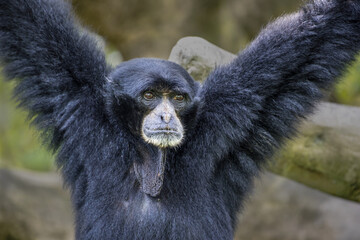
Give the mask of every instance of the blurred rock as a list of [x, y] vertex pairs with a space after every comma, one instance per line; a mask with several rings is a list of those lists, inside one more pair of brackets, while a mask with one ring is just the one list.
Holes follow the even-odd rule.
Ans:
[[325, 194], [292, 181], [266, 172], [256, 183], [255, 190], [253, 195], [246, 204], [244, 212], [240, 215], [240, 220], [234, 240], [358, 240], [360, 235], [360, 230], [359, 226], [360, 218], [360, 204], [348, 201]]
[[211, 71], [217, 66], [225, 65], [233, 60], [237, 56], [222, 49], [202, 38], [198, 37], [185, 37], [180, 39], [173, 48], [171, 52], [168, 60], [172, 61], [180, 65], [188, 71], [193, 78], [197, 81], [203, 82], [208, 76]]
[[123, 58], [120, 52], [118, 51], [112, 51], [106, 55], [106, 59], [107, 63], [111, 65], [113, 67], [115, 67], [120, 64], [123, 60]]
[[287, 143], [285, 147], [275, 156], [275, 160], [269, 165], [269, 169], [275, 173], [292, 179], [305, 184], [311, 187], [354, 201], [360, 202], [360, 108], [328, 103], [322, 103], [318, 108], [317, 112], [302, 124], [298, 136], [293, 140]]
[[[285, 146], [277, 155], [274, 160], [269, 165], [269, 169], [276, 173], [303, 183], [314, 188], [348, 199], [360, 202], [360, 108], [328, 103], [323, 103], [318, 106], [317, 112], [302, 124], [299, 136]], [[173, 49], [169, 59], [181, 65], [192, 74], [195, 80], [203, 81], [214, 67], [214, 66], [226, 64], [234, 58], [235, 56], [200, 38], [190, 37], [180, 39], [177, 45]]]
[[231, 61], [236, 56], [218, 47], [201, 38], [197, 37], [187, 37], [179, 40], [175, 46], [172, 50], [168, 60], [175, 62], [185, 68], [192, 77], [198, 81], [204, 81], [211, 71], [217, 66], [225, 64]]
[[73, 220], [70, 200], [67, 192], [63, 190], [60, 178], [57, 173], [38, 173], [16, 170], [10, 170], [0, 169], [0, 240], [74, 240]]

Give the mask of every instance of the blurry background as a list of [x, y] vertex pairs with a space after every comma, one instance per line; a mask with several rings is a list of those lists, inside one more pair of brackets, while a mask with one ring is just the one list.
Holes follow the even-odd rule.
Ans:
[[[191, 35], [200, 36], [226, 50], [235, 53], [244, 48], [269, 21], [283, 14], [297, 10], [303, 2], [298, 0], [120, 0], [72, 0], [73, 5], [81, 23], [104, 38], [108, 56], [119, 56], [119, 51], [125, 60], [137, 57], [158, 57], [167, 59], [172, 48], [180, 38]], [[51, 174], [55, 171], [54, 157], [42, 147], [35, 131], [26, 121], [26, 113], [16, 108], [16, 103], [11, 99], [13, 84], [3, 82], [0, 75], [0, 169], [26, 169], [37, 173], [14, 170], [8, 171], [0, 170], [0, 239], [72, 239], [71, 211], [67, 195], [62, 193], [60, 181]], [[240, 230], [237, 234], [237, 239], [355, 239], [359, 239], [360, 205], [335, 198], [267, 173], [266, 184], [260, 183], [252, 200], [253, 207], [249, 206], [241, 218]], [[360, 59], [349, 68], [342, 78], [341, 82], [329, 96], [329, 101], [356, 106], [360, 106]], [[53, 212], [57, 210], [61, 207], [61, 213]], [[273, 185], [266, 185], [271, 181]], [[38, 172], [47, 172], [39, 175]], [[41, 196], [41, 202], [37, 199]]]

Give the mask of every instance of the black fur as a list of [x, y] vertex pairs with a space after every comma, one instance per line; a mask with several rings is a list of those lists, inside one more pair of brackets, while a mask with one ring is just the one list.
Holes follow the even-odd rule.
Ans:
[[[130, 69], [117, 76], [116, 71], [132, 64], [125, 63], [111, 73], [105, 62], [103, 54], [97, 49], [95, 41], [85, 32], [79, 32], [79, 27], [75, 25], [68, 4], [53, 0], [0, 0], [0, 58], [4, 66], [4, 72], [9, 79], [18, 78], [16, 93], [22, 107], [28, 109], [36, 124], [57, 154], [57, 161], [62, 170], [66, 183], [70, 186], [76, 215], [76, 239], [232, 239], [237, 213], [245, 196], [250, 190], [253, 176], [257, 175], [262, 163], [271, 156], [285, 138], [292, 136], [298, 122], [312, 111], [314, 105], [321, 97], [321, 89], [328, 89], [346, 66], [360, 49], [360, 0], [316, 0], [308, 4], [298, 13], [280, 18], [262, 31], [257, 39], [230, 64], [216, 69], [201, 88], [178, 65], [164, 61], [148, 59], [136, 60]], [[134, 94], [150, 83], [141, 79], [162, 79], [165, 84], [173, 85], [171, 76], [175, 76], [175, 83], [182, 84], [191, 97], [191, 106], [181, 115], [186, 127], [186, 136], [182, 145], [174, 149], [167, 149], [167, 163], [163, 189], [157, 200], [141, 193], [133, 171], [133, 163], [144, 157], [142, 153], [156, 154], [156, 148], [144, 143], [138, 135], [137, 122], [141, 121], [143, 110], [137, 103]]]

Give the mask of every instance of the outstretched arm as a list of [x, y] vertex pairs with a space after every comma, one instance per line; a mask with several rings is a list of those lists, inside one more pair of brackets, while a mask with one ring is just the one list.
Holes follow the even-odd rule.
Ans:
[[81, 203], [85, 181], [84, 160], [89, 158], [97, 147], [96, 143], [102, 142], [107, 133], [103, 108], [101, 93], [107, 72], [107, 68], [103, 53], [98, 50], [94, 39], [76, 25], [68, 5], [61, 0], [0, 0], [0, 59], [4, 72], [8, 79], [17, 79], [16, 96], [22, 107], [28, 110], [37, 127], [43, 131], [43, 135], [54, 151], [57, 151], [57, 162], [62, 168], [66, 183], [74, 183], [78, 178], [83, 180], [75, 182], [81, 187], [73, 187], [75, 199]]
[[56, 150], [64, 139], [67, 131], [73, 131], [77, 129], [70, 129], [79, 118], [85, 118], [84, 114], [90, 115], [101, 102], [100, 93], [104, 82], [106, 71], [106, 65], [103, 54], [97, 49], [96, 42], [86, 33], [79, 28], [75, 23], [68, 4], [62, 1], [50, 0], [0, 0], [0, 58], [4, 72], [8, 79], [18, 78], [16, 90], [17, 97], [20, 101], [20, 105], [30, 111], [31, 117], [35, 116], [34, 122], [50, 139], [52, 147]]
[[299, 120], [309, 114], [313, 109], [314, 103], [321, 98], [322, 90], [329, 88], [360, 49], [360, 0], [316, 0], [306, 5], [299, 13], [280, 18], [265, 28], [253, 43], [246, 49], [229, 65], [216, 69], [205, 82], [200, 96], [204, 103], [199, 119], [199, 130], [198, 134], [207, 133], [201, 137], [201, 144], [208, 146], [207, 151], [221, 158], [226, 157], [228, 153], [241, 151], [257, 163], [270, 156], [283, 139], [292, 135]]

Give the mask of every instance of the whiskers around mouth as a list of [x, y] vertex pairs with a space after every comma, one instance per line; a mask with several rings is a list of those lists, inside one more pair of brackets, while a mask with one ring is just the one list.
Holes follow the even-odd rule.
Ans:
[[180, 144], [183, 138], [183, 133], [173, 128], [166, 127], [164, 128], [157, 128], [153, 129], [145, 128], [142, 131], [142, 135], [145, 141], [156, 146], [163, 148], [170, 147], [174, 147]]

